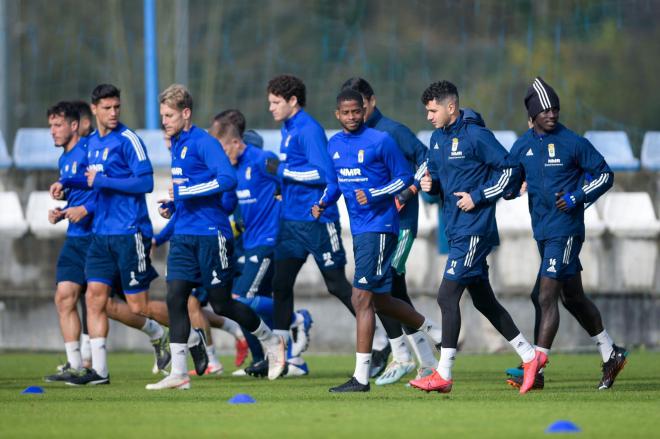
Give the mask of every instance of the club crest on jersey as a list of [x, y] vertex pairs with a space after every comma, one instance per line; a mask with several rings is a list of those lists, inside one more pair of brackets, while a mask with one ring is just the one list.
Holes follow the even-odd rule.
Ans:
[[358, 163], [363, 163], [364, 161], [364, 150], [359, 150], [358, 153]]
[[187, 146], [184, 146], [181, 152], [180, 157], [181, 159], [185, 159], [185, 158], [187, 151]]
[[545, 166], [562, 166], [560, 158], [555, 158], [556, 154], [555, 145], [554, 143], [550, 143], [549, 145], [548, 143], [548, 155], [549, 157], [547, 162]]
[[74, 161], [71, 168], [73, 174], [76, 174], [77, 170], [77, 163], [78, 162]]
[[251, 167], [247, 167], [245, 172], [245, 176], [246, 180], [251, 180]]
[[109, 148], [105, 148], [103, 152], [102, 158], [104, 161], [107, 160], [108, 154], [109, 152]]
[[452, 140], [450, 156], [450, 159], [459, 158], [457, 159], [462, 159], [463, 157], [463, 152], [458, 150], [459, 143], [459, 139], [455, 137]]

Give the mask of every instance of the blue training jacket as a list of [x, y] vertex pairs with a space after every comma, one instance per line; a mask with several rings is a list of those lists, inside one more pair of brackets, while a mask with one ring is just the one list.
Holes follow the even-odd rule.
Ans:
[[97, 130], [90, 135], [88, 145], [88, 168], [98, 171], [92, 186], [97, 193], [97, 201], [93, 225], [93, 233], [101, 235], [117, 235], [141, 233], [146, 237], [151, 237], [153, 233], [146, 204], [145, 195], [153, 190], [153, 170], [143, 142], [134, 132], [122, 124], [101, 138]]
[[[310, 212], [310, 206], [314, 205], [321, 197], [326, 186], [332, 186], [333, 182], [328, 180], [327, 176], [334, 174], [331, 160], [327, 150], [327, 141], [323, 127], [306, 112], [302, 109], [285, 122], [281, 128], [282, 138], [280, 149], [280, 158], [281, 162], [278, 171], [278, 175], [281, 179], [282, 201], [282, 219], [294, 221], [315, 221]], [[338, 221], [339, 214], [335, 205], [326, 210], [320, 220], [325, 223]]]
[[214, 235], [221, 231], [225, 238], [231, 238], [232, 234], [227, 212], [222, 207], [222, 192], [233, 192], [236, 186], [236, 175], [220, 143], [205, 131], [193, 125], [189, 131], [182, 131], [178, 136], [171, 139], [172, 164], [171, 168], [174, 191], [174, 199], [177, 218], [173, 234], [182, 235]]
[[[527, 188], [534, 235], [535, 240], [544, 240], [549, 238], [569, 236], [580, 236], [584, 239], [585, 232], [584, 219], [584, 203], [592, 203], [613, 186], [614, 175], [603, 157], [590, 142], [559, 123], [554, 131], [545, 135], [539, 135], [531, 128], [515, 142], [510, 153], [510, 161], [519, 169], [515, 174], [514, 194], [518, 192], [523, 181], [527, 181]], [[556, 194], [562, 191], [574, 195], [576, 206], [566, 213], [558, 209], [555, 204], [557, 200]], [[585, 184], [585, 174], [588, 178]]]
[[[425, 162], [427, 155], [427, 148], [408, 127], [398, 122], [383, 116], [376, 106], [373, 113], [367, 121], [366, 125], [377, 130], [386, 132], [394, 139], [406, 160], [408, 170], [413, 174]], [[405, 205], [399, 213], [399, 221], [401, 229], [411, 229], [414, 237], [416, 235], [418, 222], [419, 200], [418, 196], [413, 196]]]
[[245, 227], [243, 235], [243, 247], [248, 250], [261, 246], [274, 246], [276, 242], [279, 228], [280, 212], [282, 203], [275, 198], [275, 193], [278, 187], [278, 179], [267, 172], [265, 168], [266, 158], [276, 158], [275, 154], [260, 149], [248, 144], [237, 162], [236, 171], [238, 183], [236, 190], [240, 211]]
[[[499, 245], [499, 239], [495, 216], [495, 202], [508, 191], [512, 181], [511, 177], [514, 170], [508, 162], [507, 151], [496, 139], [491, 131], [487, 129], [481, 115], [470, 109], [462, 109], [458, 118], [453, 124], [434, 131], [431, 137], [429, 152], [428, 169], [432, 177], [435, 188], [442, 192], [443, 202], [442, 212], [448, 241], [464, 236], [480, 235], [492, 245]], [[456, 204], [459, 198], [452, 194], [456, 192], [468, 192], [476, 206], [469, 212], [461, 211]], [[415, 176], [419, 180], [424, 174], [426, 167], [422, 165]]]
[[[331, 138], [328, 145], [328, 151], [332, 159], [338, 183], [338, 189], [334, 189], [334, 185], [329, 187], [321, 201], [324, 205], [334, 205], [341, 194], [344, 196], [349, 214], [352, 235], [370, 232], [399, 234], [399, 217], [393, 197], [413, 182], [413, 175], [408, 168], [405, 158], [393, 139], [386, 133], [365, 126], [355, 133], [340, 132]], [[354, 191], [359, 189], [364, 190], [368, 200], [367, 205], [359, 205]]]
[[96, 204], [96, 193], [88, 185], [85, 173], [87, 169], [88, 137], [81, 137], [74, 147], [69, 152], [63, 152], [59, 159], [58, 164], [60, 172], [60, 177], [59, 181], [65, 189], [65, 194], [67, 202], [66, 208], [80, 206], [84, 206], [88, 213], [82, 220], [77, 223], [69, 223], [67, 230], [67, 236], [87, 236], [92, 233], [92, 228], [94, 212]]

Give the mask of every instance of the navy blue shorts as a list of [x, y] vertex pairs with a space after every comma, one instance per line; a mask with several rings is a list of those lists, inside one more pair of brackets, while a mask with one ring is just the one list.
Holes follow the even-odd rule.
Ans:
[[273, 266], [274, 249], [272, 246], [261, 246], [251, 249], [246, 249], [244, 255], [244, 264], [241, 275], [234, 281], [233, 294], [250, 298], [259, 295], [271, 296], [272, 290]]
[[88, 282], [100, 282], [112, 287], [116, 285], [116, 279], [120, 280], [121, 288], [125, 294], [134, 294], [149, 290], [150, 282], [159, 276], [156, 270], [152, 267], [150, 258], [151, 238], [146, 238], [140, 233], [125, 235], [94, 235], [88, 251], [85, 269]]
[[231, 287], [233, 276], [232, 254], [233, 250], [233, 239], [228, 239], [218, 231], [218, 235], [173, 235], [171, 239], [167, 263], [167, 280], [183, 280], [199, 284], [208, 289], [224, 286]]
[[59, 255], [56, 267], [56, 283], [64, 282], [66, 281], [75, 283], [79, 285], [86, 285], [85, 264], [89, 247], [92, 240], [92, 235], [82, 236], [71, 237], [67, 236]]
[[540, 275], [546, 277], [559, 280], [565, 280], [572, 277], [582, 270], [579, 255], [583, 242], [581, 236], [565, 236], [536, 242], [542, 259], [540, 271]]
[[474, 235], [459, 237], [449, 242], [449, 250], [447, 262], [444, 273], [444, 278], [465, 284], [482, 279], [488, 279], [488, 272], [489, 268], [486, 259], [494, 246], [482, 236]]
[[305, 260], [310, 253], [321, 270], [329, 270], [344, 267], [346, 263], [346, 258], [341, 238], [341, 228], [339, 222], [331, 223], [323, 223], [316, 221], [309, 222], [299, 221], [282, 221], [280, 225], [278, 241], [275, 251], [275, 260], [296, 259]]
[[374, 293], [391, 293], [392, 275], [391, 268], [392, 260], [398, 241], [398, 236], [390, 233], [375, 233], [369, 232], [353, 236], [353, 247], [355, 259], [355, 273], [353, 283], [354, 288], [370, 291]]

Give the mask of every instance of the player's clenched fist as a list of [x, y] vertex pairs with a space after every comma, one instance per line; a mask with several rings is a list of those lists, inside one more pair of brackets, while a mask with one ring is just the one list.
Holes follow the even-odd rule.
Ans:
[[322, 203], [318, 203], [320, 204], [317, 204], [312, 207], [311, 214], [315, 219], [319, 219], [325, 209], [324, 205]]
[[62, 184], [59, 181], [54, 183], [50, 186], [49, 191], [51, 198], [55, 199], [56, 200], [63, 200], [64, 198], [64, 189]]
[[424, 175], [420, 181], [420, 185], [421, 189], [425, 192], [430, 192], [432, 189], [432, 178], [427, 168]]

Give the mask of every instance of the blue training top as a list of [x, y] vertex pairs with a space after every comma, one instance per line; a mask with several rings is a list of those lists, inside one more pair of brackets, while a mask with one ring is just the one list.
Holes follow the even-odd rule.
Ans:
[[183, 131], [171, 140], [172, 163], [171, 168], [174, 190], [174, 199], [177, 218], [175, 225], [174, 234], [195, 235], [216, 235], [220, 230], [227, 239], [232, 236], [227, 213], [221, 206], [223, 192], [233, 192], [236, 185], [235, 173], [220, 143], [205, 131], [193, 125], [189, 131]]
[[132, 131], [120, 123], [116, 128], [103, 137], [100, 137], [98, 130], [90, 135], [88, 146], [88, 167], [97, 171], [93, 186], [97, 194], [97, 203], [94, 217], [93, 230], [96, 235], [116, 235], [140, 233], [149, 238], [153, 234], [146, 204], [145, 195], [153, 190], [153, 169], [142, 140]]
[[265, 168], [266, 159], [277, 157], [271, 152], [267, 152], [248, 144], [238, 160], [236, 167], [236, 173], [238, 182], [236, 190], [240, 211], [245, 227], [243, 235], [243, 245], [245, 249], [251, 249], [261, 246], [274, 246], [276, 242], [278, 233], [281, 208], [282, 203], [275, 198], [275, 193], [278, 187], [278, 179], [267, 172]]
[[[364, 126], [355, 133], [340, 132], [331, 138], [328, 145], [328, 151], [332, 158], [338, 184], [338, 190], [329, 187], [321, 202], [326, 205], [333, 205], [343, 193], [349, 214], [352, 235], [370, 232], [399, 234], [399, 217], [393, 197], [413, 182], [413, 175], [409, 170], [404, 157], [394, 141], [387, 133]], [[364, 190], [368, 202], [365, 206], [358, 203], [355, 190]]]
[[[282, 138], [280, 149], [280, 158], [281, 162], [278, 171], [278, 175], [282, 180], [281, 186], [282, 194], [282, 219], [294, 221], [315, 221], [310, 212], [310, 206], [314, 205], [321, 197], [326, 186], [334, 184], [326, 176], [334, 174], [332, 163], [328, 154], [326, 137], [323, 127], [306, 112], [302, 109], [285, 122], [281, 128]], [[321, 217], [320, 222], [335, 222], [340, 218], [336, 206], [332, 206]]]
[[[386, 132], [394, 139], [406, 160], [409, 171], [413, 173], [425, 162], [428, 149], [415, 135], [409, 128], [398, 122], [384, 116], [376, 106], [373, 113], [367, 121], [366, 125], [377, 130]], [[415, 196], [408, 200], [403, 208], [399, 213], [399, 221], [401, 229], [411, 229], [414, 236], [417, 232], [419, 205], [419, 197]]]
[[[529, 196], [529, 205], [535, 239], [540, 240], [556, 237], [585, 235], [584, 216], [584, 203], [592, 203], [613, 186], [614, 175], [603, 157], [590, 142], [559, 123], [555, 130], [545, 135], [539, 135], [531, 128], [513, 144], [510, 154], [510, 159], [513, 165], [517, 166], [516, 181], [513, 190], [517, 194], [523, 181], [527, 180], [527, 189]], [[576, 206], [568, 212], [561, 211], [555, 206], [558, 192], [571, 193], [574, 197]]]
[[[434, 186], [442, 192], [443, 202], [442, 209], [443, 221], [446, 226], [446, 234], [449, 241], [464, 236], [481, 235], [490, 245], [499, 245], [499, 239], [495, 216], [495, 202], [511, 189], [513, 168], [508, 162], [507, 151], [496, 139], [491, 131], [487, 129], [481, 116], [473, 110], [463, 109], [455, 122], [449, 126], [435, 130], [431, 137], [429, 153], [428, 167]], [[466, 213], [457, 207], [458, 197], [453, 194], [457, 192], [468, 192], [476, 207]], [[416, 175], [417, 180], [423, 176], [426, 166], [421, 166]]]
[[60, 172], [60, 177], [59, 182], [64, 186], [67, 203], [65, 208], [80, 206], [84, 206], [88, 213], [82, 220], [77, 223], [69, 223], [67, 231], [67, 235], [72, 237], [87, 236], [92, 233], [93, 218], [96, 205], [96, 194], [88, 185], [86, 176], [84, 175], [87, 169], [88, 137], [81, 137], [74, 147], [68, 152], [63, 152], [59, 159], [58, 164]]

